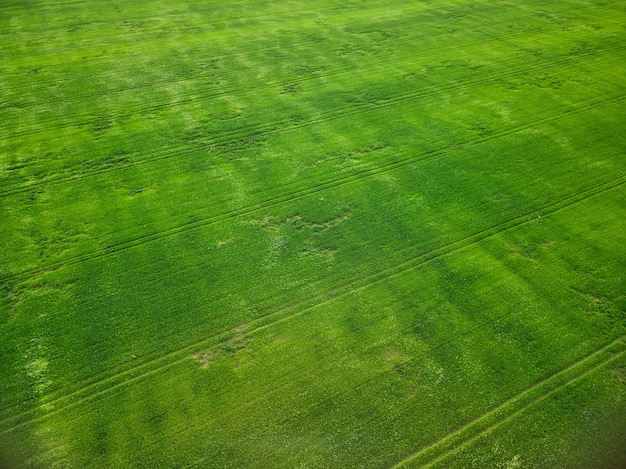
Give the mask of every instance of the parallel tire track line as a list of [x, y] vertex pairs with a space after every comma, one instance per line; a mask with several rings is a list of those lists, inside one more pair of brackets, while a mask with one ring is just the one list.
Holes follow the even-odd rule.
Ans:
[[319, 184], [290, 192], [236, 209], [177, 225], [167, 229], [158, 231], [84, 253], [70, 256], [60, 260], [5, 276], [0, 277], [0, 281], [13, 280], [48, 270], [68, 267], [89, 261], [101, 258], [152, 242], [178, 235], [182, 233], [251, 214], [310, 196], [314, 194], [402, 168], [408, 165], [422, 162], [444, 156], [450, 153], [509, 136], [548, 123], [559, 120], [565, 116], [570, 116], [613, 102], [624, 100], [626, 96], [613, 97], [594, 100], [549, 117], [544, 118], [469, 141], [457, 148], [445, 148], [428, 152], [394, 161], [355, 173], [331, 179]]
[[[220, 22], [224, 23], [223, 28], [217, 31], [194, 31], [194, 27], [179, 36], [207, 39], [217, 35], [223, 39], [224, 31], [230, 31], [232, 21], [244, 19], [247, 21], [268, 18], [262, 15], [248, 17], [224, 18]], [[323, 17], [321, 21], [328, 21], [337, 16], [343, 18], [347, 13], [352, 20], [365, 18], [372, 19], [362, 13], [366, 10], [361, 5], [353, 8], [331, 8], [321, 9], [317, 8], [309, 13], [313, 14], [325, 11], [330, 13]], [[414, 5], [408, 3], [393, 11], [405, 13], [403, 15], [393, 14], [383, 17], [378, 17], [377, 22], [389, 18], [393, 21], [400, 21], [404, 23], [410, 21], [406, 13], [414, 9]], [[86, 52], [95, 49], [117, 50], [126, 46], [124, 42], [108, 43], [96, 42], [87, 44], [93, 49], [80, 49]], [[157, 37], [153, 37], [147, 40], [142, 41], [142, 44], [154, 45], [171, 42], [171, 38], [165, 39]], [[386, 14], [390, 11], [388, 6], [375, 6], [369, 8], [369, 11], [383, 10]], [[131, 40], [137, 35], [141, 37], [146, 35], [142, 32], [136, 33], [131, 32], [118, 37], [128, 36]], [[124, 57], [130, 60], [135, 57], [144, 56], [143, 51], [131, 54], [126, 54]], [[250, 47], [249, 51], [261, 51], [274, 48], [274, 45], [269, 47]], [[91, 57], [91, 59], [103, 59], [110, 60], [108, 54]], [[22, 55], [9, 59], [21, 60], [31, 57]], [[61, 51], [61, 54], [75, 54], [73, 49]], [[312, 21], [307, 18], [303, 22], [309, 22], [312, 28], [318, 18]], [[284, 16], [293, 16], [293, 11], [287, 11]], [[313, 44], [318, 40], [314, 38], [306, 42]], [[67, 62], [53, 64], [53, 66], [66, 65]], [[0, 65], [0, 70], [9, 68], [5, 65]], [[51, 54], [41, 54], [41, 55], [48, 58]], [[227, 57], [231, 54], [223, 54], [222, 57]], [[435, 10], [429, 14], [437, 13], [439, 11]], [[293, 25], [293, 17], [289, 25]], [[11, 76], [18, 75], [18, 73], [12, 73]], [[30, 65], [23, 65], [27, 69]], [[423, 12], [417, 12], [418, 16]], [[277, 19], [274, 15], [272, 19]], [[330, 26], [335, 26], [332, 22]]]
[[[236, 409], [230, 409], [226, 412], [191, 427], [185, 427], [169, 435], [166, 439], [170, 440], [190, 431], [196, 431], [201, 429], [218, 421], [227, 420], [231, 414], [255, 408], [263, 399], [279, 391], [286, 385], [282, 385], [265, 392], [263, 396], [257, 397], [248, 402], [243, 406]], [[392, 370], [383, 370], [366, 379], [357, 384], [349, 390], [332, 395], [318, 402], [303, 412], [298, 413], [297, 416], [308, 413], [315, 408], [329, 401], [336, 401], [338, 397], [351, 393], [354, 389], [362, 387], [386, 374], [390, 373]], [[586, 355], [580, 359], [542, 381], [547, 381], [566, 370], [575, 367], [606, 349], [612, 347], [623, 339], [620, 338]], [[435, 347], [430, 349], [431, 351], [441, 349], [454, 340], [452, 339], [439, 344]], [[424, 356], [428, 352], [425, 352], [401, 362], [404, 363], [412, 362]], [[469, 330], [464, 335], [468, 335], [474, 332], [487, 322], [476, 325]], [[205, 457], [184, 466], [185, 467], [195, 467], [205, 459]], [[541, 382], [524, 390], [520, 395], [527, 392], [530, 388], [538, 386]], [[288, 381], [290, 376], [288, 374], [283, 381]], [[156, 445], [158, 443], [152, 443], [147, 449]], [[287, 462], [297, 465], [297, 462], [291, 461]], [[360, 428], [366, 425], [366, 423], [361, 423]], [[292, 374], [296, 374], [299, 370], [294, 370]], [[285, 423], [289, 418], [278, 424]], [[333, 446], [328, 450], [332, 450]]]
[[[436, 259], [459, 251], [479, 242], [523, 225], [542, 216], [546, 216], [623, 185], [626, 181], [625, 175], [592, 187], [531, 212], [518, 216], [452, 242], [420, 254], [412, 258], [367, 276], [349, 282], [295, 304], [264, 315], [250, 322], [247, 333], [251, 334], [283, 321], [292, 319], [308, 311], [353, 293], [412, 270]], [[42, 403], [41, 406], [54, 409], [40, 415], [36, 415], [40, 408], [39, 406], [0, 420], [0, 426], [7, 426], [0, 431], [0, 435], [10, 432], [24, 425], [37, 421], [81, 402], [112, 391], [159, 372], [187, 359], [190, 354], [218, 344], [220, 339], [232, 335], [233, 328], [153, 358], [134, 367], [86, 384], [80, 388]]]
[[[617, 345], [624, 347], [623, 336], [587, 354], [581, 358], [531, 386], [526, 388], [494, 409], [478, 417], [468, 424], [422, 449], [419, 453], [424, 453], [431, 448], [441, 444], [485, 417], [495, 412], [509, 403], [517, 400], [534, 389], [554, 379], [603, 353]], [[346, 395], [391, 372], [391, 370], [383, 370], [362, 381], [347, 391], [337, 393], [318, 402], [304, 411], [297, 414], [298, 417], [311, 411], [329, 401], [335, 401], [340, 397]], [[242, 410], [242, 408], [229, 410], [226, 414], [221, 414], [193, 427], [185, 427], [173, 434], [169, 435], [167, 439], [172, 439], [190, 431], [199, 430], [219, 420], [226, 420], [230, 415]], [[262, 398], [278, 392], [284, 385], [265, 392], [265, 396], [256, 398], [244, 404], [243, 410], [252, 409], [260, 402]], [[402, 364], [409, 363], [421, 358], [429, 352], [424, 352], [402, 361]], [[459, 339], [455, 338], [441, 343], [429, 350], [434, 351], [445, 347], [448, 343]], [[472, 333], [487, 323], [486, 321], [474, 326], [464, 333], [464, 336]], [[186, 467], [196, 467], [207, 458], [202, 458], [183, 466]], [[392, 467], [395, 468], [408, 462], [412, 455]], [[360, 422], [358, 429], [371, 425], [371, 422]], [[617, 357], [613, 356], [598, 366], [603, 366]], [[588, 367], [582, 371], [585, 375], [596, 369], [589, 371]], [[286, 463], [297, 465], [298, 461], [290, 460]], [[311, 461], [305, 461], [312, 466], [316, 465]], [[289, 381], [289, 375], [286, 375], [284, 381]], [[280, 423], [287, 422], [291, 417]], [[352, 433], [358, 430], [352, 428]], [[147, 449], [158, 443], [153, 443]], [[333, 445], [328, 451], [333, 451]], [[395, 410], [394, 415], [400, 413]], [[502, 317], [508, 315], [503, 313]]]
[[[434, 87], [430, 89], [413, 91], [408, 92], [389, 99], [376, 106], [369, 104], [365, 106], [344, 106], [328, 113], [328, 120], [336, 119], [339, 114], [349, 115], [349, 110], [354, 107], [356, 112], [362, 107], [368, 110], [374, 107], [382, 107], [386, 105], [394, 105], [444, 92], [456, 91], [477, 85], [489, 83], [513, 76], [566, 64], [591, 56], [604, 54], [626, 49], [625, 45], [608, 48], [591, 50], [569, 55], [560, 59], [523, 68], [517, 68], [499, 75], [492, 75], [488, 78], [467, 81], [459, 85], [453, 86], [448, 89]], [[95, 116], [89, 113], [77, 116], [80, 120], [62, 121], [52, 118], [42, 122], [38, 122], [36, 127], [15, 132], [11, 132], [11, 138], [32, 136], [56, 130], [68, 128], [77, 129], [91, 124]], [[133, 112], [154, 112], [185, 104], [202, 102], [224, 94], [220, 93], [218, 95], [192, 96], [178, 100], [135, 109]], [[265, 134], [277, 126], [289, 124], [289, 119], [279, 122], [258, 124], [254, 126], [260, 130], [256, 133]], [[327, 122], [327, 119], [320, 118], [315, 123]], [[244, 135], [249, 135], [250, 128], [246, 126]], [[299, 125], [306, 125], [309, 123], [303, 123]], [[45, 129], [40, 128], [45, 124]]]
[[626, 352], [625, 348], [624, 337], [621, 337], [575, 362], [558, 372], [542, 380], [510, 398], [491, 410], [479, 416], [453, 432], [414, 453], [392, 466], [392, 469], [398, 469], [406, 465], [424, 467], [430, 467], [442, 461], [460, 449], [472, 443], [508, 422], [526, 410], [541, 402], [561, 390], [573, 384], [622, 356]]
[[[573, 62], [600, 52], [606, 52], [625, 49], [626, 45], [614, 48], [585, 53], [553, 62], [549, 64], [542, 64], [496, 75], [486, 79], [476, 80], [447, 87], [433, 87], [415, 92], [406, 93], [382, 102], [362, 104], [357, 106], [353, 105], [337, 109], [319, 117], [315, 117], [305, 122], [295, 123], [287, 119], [269, 124], [258, 124], [254, 126], [236, 129], [221, 133], [219, 138], [210, 139], [201, 143], [217, 149], [247, 138], [265, 138], [273, 134], [285, 133], [342, 118], [436, 96], [466, 89], [472, 86], [488, 84], [518, 75]], [[96, 176], [169, 159], [184, 156], [200, 149], [199, 144], [182, 146], [150, 156], [141, 158], [122, 164], [102, 167], [87, 171], [78, 170], [73, 174], [26, 184], [0, 192], [0, 197], [5, 197], [43, 187], [81, 180]]]
[[[191, 80], [188, 76], [180, 76], [175, 79], [165, 79], [129, 86], [114, 88], [102, 91], [52, 99], [22, 106], [21, 109], [34, 108], [56, 103], [108, 96], [112, 93], [121, 93], [156, 87], [162, 85], [173, 85]], [[454, 46], [431, 49], [424, 53], [418, 53], [417, 57], [426, 58], [460, 50], [464, 50], [468, 47], [483, 45], [519, 37], [526, 37], [530, 34], [550, 33], [556, 30], [561, 31], [561, 25], [550, 25], [520, 32], [513, 32], [496, 36], [489, 36], [487, 40], [480, 38]], [[397, 59], [415, 58], [416, 52], [393, 53], [391, 59], [375, 61], [362, 65], [361, 61], [357, 67], [344, 67], [332, 73], [322, 74], [317, 74], [310, 76], [263, 83], [245, 89], [247, 90], [256, 89], [265, 86], [282, 86], [290, 84], [302, 83], [311, 79], [321, 78], [392, 63], [396, 63]], [[223, 90], [216, 90], [214, 95], [208, 94], [203, 98], [212, 98], [237, 91], [241, 91], [241, 87], [234, 87]], [[120, 75], [118, 71], [114, 70], [100, 74], [86, 75], [83, 79], [112, 77]], [[280, 50], [281, 45], [273, 45], [254, 49], [246, 48], [246, 53]], [[218, 54], [202, 58], [199, 63], [205, 62], [233, 56], [233, 54]], [[219, 77], [224, 79], [231, 75], [235, 75], [246, 67], [229, 67], [227, 76], [220, 74]], [[38, 88], [48, 89], [54, 83], [64, 83], [65, 78], [58, 78], [47, 82]], [[219, 69], [202, 71], [194, 75], [195, 77], [202, 76], [212, 77], [212, 73], [218, 73]], [[294, 44], [295, 47], [313, 44], [317, 41], [312, 39]], [[15, 87], [8, 90], [24, 92], [23, 88]], [[182, 96], [190, 96], [198, 93], [191, 92], [182, 94]], [[447, 32], [443, 32], [434, 36], [445, 36]], [[299, 55], [298, 59], [313, 57]], [[582, 24], [575, 24], [570, 27], [580, 27]], [[615, 15], [611, 15], [610, 19], [615, 19]], [[594, 18], [594, 20], [600, 20], [605, 18]], [[118, 69], [119, 63], [115, 63]], [[91, 114], [82, 114], [86, 116]]]
[[[470, 337], [482, 328], [497, 321], [511, 317], [519, 313], [508, 311], [494, 316], [485, 317], [478, 321], [472, 322], [472, 326], [459, 332], [456, 332], [446, 340], [438, 341], [436, 345], [432, 345], [425, 351], [417, 354], [396, 363], [402, 366], [416, 362], [417, 360], [428, 356], [434, 352], [445, 349], [448, 345], [453, 344]], [[411, 396], [401, 405], [397, 408], [392, 409], [388, 414], [378, 416], [369, 420], [360, 420], [356, 426], [348, 430], [354, 439], [360, 431], [368, 426], [379, 425], [381, 420], [392, 420], [406, 412], [410, 404], [417, 396]], [[313, 409], [327, 402], [331, 402], [343, 397], [353, 394], [354, 391], [362, 388], [381, 378], [385, 379], [382, 375], [397, 374], [395, 367], [391, 367], [366, 380], [356, 384], [353, 388], [347, 391], [341, 392], [327, 398], [306, 409], [305, 414], [309, 412]], [[566, 329], [570, 324], [568, 323], [554, 330], [555, 333]], [[332, 451], [340, 444], [330, 446], [328, 451]], [[410, 327], [408, 327], [402, 332], [410, 331]], [[349, 439], [343, 443], [350, 444]], [[543, 294], [539, 298], [546, 298]]]
[[[71, 96], [71, 100], [79, 99], [85, 97], [94, 97], [115, 92], [120, 92], [134, 90], [141, 88], [164, 84], [175, 84], [189, 80], [188, 76], [175, 80], [167, 79], [150, 82], [149, 84], [110, 89], [101, 93], [93, 93], [82, 95]], [[202, 64], [209, 63], [215, 60], [238, 57], [237, 52], [229, 52], [231, 53], [216, 54], [208, 56], [200, 56], [195, 63]], [[265, 52], [280, 51], [283, 47], [279, 44], [274, 44], [261, 47], [245, 47], [245, 54]], [[516, 37], [543, 31], [548, 32], [559, 28], [553, 27], [545, 27], [519, 33], [510, 33], [501, 37], [505, 38]], [[83, 79], [115, 77], [119, 76], [119, 71], [113, 69], [112, 71], [89, 75], [85, 75]], [[303, 39], [299, 42], [289, 44], [292, 49], [296, 49], [300, 46], [307, 46], [315, 44], [320, 41], [316, 38]], [[65, 78], [57, 78], [37, 87], [45, 89], [49, 88], [50, 84], [64, 84]], [[31, 106], [39, 106], [40, 104], [49, 104], [62, 101], [66, 98], [60, 98], [56, 100], [35, 103]], [[229, 73], [235, 75], [237, 71], [244, 70], [244, 66], [228, 68]], [[119, 60], [114, 60], [111, 65], [112, 68], [119, 68], [124, 64], [120, 64]], [[14, 87], [6, 87], [10, 91], [16, 91], [23, 92], [24, 90], [18, 86]], [[311, 56], [306, 56], [298, 55], [298, 59], [313, 57]], [[444, 32], [434, 36], [443, 36], [448, 34]], [[479, 41], [473, 41], [468, 44], [479, 44]], [[414, 40], [416, 41], [420, 38], [415, 36]], [[454, 51], [457, 48], [449, 48]], [[605, 18], [598, 18], [599, 21]], [[440, 50], [447, 50], [445, 47]], [[128, 59], [136, 57], [134, 55]], [[133, 60], [127, 60], [129, 63]], [[460, 45], [458, 48], [464, 47]]]
[[[487, 36], [493, 39], [504, 39], [533, 34], [557, 30], [566, 32], [568, 31], [563, 29], [564, 25], [556, 24], [553, 25], [538, 27], [531, 29], [525, 29], [522, 33], [511, 32], [497, 36]], [[611, 14], [603, 15], [592, 18], [576, 18], [572, 21], [584, 21], [565, 25], [569, 28], [574, 28], [584, 26], [589, 21], [599, 21], [619, 18], [625, 15], [612, 12]], [[110, 59], [111, 63], [109, 68], [115, 68], [124, 67], [126, 63], [134, 63], [133, 59], [139, 56], [143, 56], [143, 52], [129, 55], [125, 55], [126, 62], [120, 62], [120, 58]], [[247, 47], [245, 52], [252, 52], [256, 53], [260, 52], [280, 50], [282, 45], [273, 44], [260, 47]], [[235, 56], [233, 52], [200, 57], [200, 63], [217, 59], [230, 58]], [[117, 76], [118, 72], [112, 71], [88, 75], [83, 76], [87, 79], [94, 77], [103, 78]], [[37, 88], [47, 89], [51, 84], [64, 84], [65, 78], [55, 78], [46, 82]], [[319, 42], [319, 38], [310, 38], [295, 44], [298, 45], [309, 45]], [[403, 18], [401, 23], [396, 18], [393, 23], [395, 29], [400, 24], [414, 22], [414, 18]], [[480, 20], [484, 20], [485, 14], [484, 12], [478, 15], [465, 16], [478, 21], [477, 27], [481, 25]], [[10, 91], [24, 91], [19, 85], [15, 87], [7, 87], [6, 89]], [[467, 43], [469, 45], [474, 45], [483, 43], [478, 39]], [[442, 32], [438, 34], [431, 35], [431, 37], [446, 36], [449, 32]], [[446, 48], [440, 50], [453, 50], [465, 48], [461, 45], [457, 47]], [[152, 82], [151, 85], [158, 83], [172, 83], [171, 79], [157, 82]], [[24, 72], [20, 72], [12, 74], [4, 74], [8, 76], [19, 76]], [[119, 88], [120, 92], [125, 89], [135, 89], [135, 87]], [[375, 26], [384, 26], [384, 24], [375, 23]], [[434, 54], [425, 54], [426, 57]], [[179, 80], [184, 82], [184, 77]], [[180, 81], [175, 79], [174, 83]], [[419, 16], [423, 12], [418, 12]], [[108, 47], [107, 44], [102, 47]], [[411, 38], [416, 40], [419, 38]], [[109, 92], [117, 90], [109, 90]]]

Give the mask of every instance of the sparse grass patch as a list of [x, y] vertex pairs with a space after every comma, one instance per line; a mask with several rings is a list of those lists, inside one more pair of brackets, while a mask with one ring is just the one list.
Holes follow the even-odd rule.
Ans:
[[406, 1], [190, 2], [164, 0], [156, 11], [150, 2], [34, 2], [0, 4], [3, 60], [0, 67], [0, 377], [0, 466], [21, 467], [436, 467], [610, 467], [622, 463], [626, 416], [624, 337], [626, 330], [626, 181], [624, 4], [586, 1]]

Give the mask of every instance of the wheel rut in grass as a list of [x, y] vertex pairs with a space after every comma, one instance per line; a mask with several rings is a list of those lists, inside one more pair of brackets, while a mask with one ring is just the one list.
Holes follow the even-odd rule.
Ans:
[[453, 432], [414, 453], [392, 466], [393, 469], [404, 467], [430, 467], [443, 461], [462, 448], [473, 443], [483, 436], [495, 430], [529, 409], [565, 388], [574, 384], [592, 373], [605, 367], [623, 355], [626, 351], [625, 337], [620, 337], [603, 347], [573, 363], [559, 372], [544, 379], [510, 398], [493, 409], [479, 416]]
[[57, 261], [1, 277], [0, 281], [13, 280], [30, 276], [48, 270], [53, 270], [80, 264], [84, 262], [106, 257], [117, 253], [189, 231], [255, 213], [333, 188], [399, 169], [405, 166], [444, 156], [456, 151], [499, 139], [570, 116], [608, 104], [625, 100], [626, 96], [611, 96], [596, 100], [579, 103], [578, 107], [567, 109], [555, 115], [541, 119], [499, 132], [494, 132], [487, 136], [481, 136], [453, 148], [445, 148], [398, 160], [356, 173], [350, 174], [326, 181], [307, 188], [297, 190], [263, 201], [245, 206], [239, 209], [232, 210], [137, 237], [132, 239], [80, 254], [73, 255]]
[[[526, 214], [521, 215], [418, 255], [385, 269], [364, 277], [356, 279], [302, 301], [269, 313], [250, 322], [246, 327], [246, 333], [252, 333], [286, 320], [290, 320], [315, 308], [407, 272], [441, 257], [452, 254], [491, 237], [567, 208], [595, 196], [622, 186], [626, 181], [626, 176], [620, 176]], [[210, 349], [226, 339], [233, 336], [233, 330], [237, 333], [236, 329], [224, 331], [153, 358], [131, 368], [84, 384], [80, 387], [60, 395], [54, 395], [42, 400], [42, 406], [23, 411], [0, 420], [0, 434], [6, 433], [86, 400], [126, 385], [175, 365], [196, 355], [203, 361], [204, 354], [210, 358]], [[39, 411], [44, 405], [46, 409], [53, 409], [39, 415]]]
[[[599, 57], [607, 53], [623, 50], [626, 46], [620, 46], [601, 50], [585, 51], [553, 61], [492, 75], [488, 78], [469, 81], [451, 86], [435, 87], [404, 93], [397, 96], [376, 102], [354, 103], [322, 114], [308, 120], [293, 122], [291, 118], [276, 122], [258, 124], [220, 133], [219, 138], [211, 138], [209, 143], [212, 148], [228, 147], [243, 141], [264, 139], [274, 134], [279, 134], [330, 122], [334, 120], [403, 104], [426, 98], [463, 90], [473, 86], [499, 82], [504, 79], [542, 70], [552, 67], [568, 64], [587, 57]], [[1, 198], [47, 186], [66, 183], [156, 162], [184, 156], [198, 150], [198, 145], [175, 147], [155, 155], [151, 152], [146, 155], [133, 156], [123, 155], [118, 164], [115, 158], [92, 165], [93, 169], [79, 168], [70, 174], [32, 182], [0, 192]], [[93, 125], [94, 117], [90, 116], [88, 120], [78, 125]], [[161, 108], [167, 105], [158, 105], [154, 109]], [[14, 133], [11, 137], [20, 136], [20, 133]]]

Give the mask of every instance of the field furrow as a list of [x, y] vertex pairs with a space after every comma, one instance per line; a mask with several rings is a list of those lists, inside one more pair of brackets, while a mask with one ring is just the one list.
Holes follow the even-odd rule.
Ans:
[[444, 460], [461, 447], [471, 444], [479, 438], [501, 426], [529, 408], [554, 394], [584, 378], [595, 371], [608, 365], [625, 353], [623, 338], [617, 338], [616, 340], [571, 364], [566, 368], [526, 389], [507, 400], [497, 407], [471, 421], [451, 434], [447, 435], [431, 445], [423, 448], [392, 466], [393, 468], [408, 467], [430, 467]]
[[623, 467], [626, 463], [626, 167], [625, 4], [590, 0], [433, 0], [428, 2], [337, 0], [158, 2], [12, 0], [0, 2], [0, 410], [0, 467], [19, 468], [359, 468], [442, 467], [451, 469]]
[[[626, 176], [621, 176], [613, 180], [608, 181], [556, 202], [530, 213], [524, 214], [425, 253], [421, 253], [401, 263], [363, 278], [356, 279], [302, 302], [257, 318], [246, 326], [250, 333], [273, 325], [280, 321], [291, 320], [300, 314], [338, 300], [357, 291], [405, 273], [443, 256], [449, 255], [484, 240], [569, 207], [575, 204], [621, 186], [626, 182]], [[219, 345], [222, 339], [231, 335], [241, 324], [230, 330], [224, 331], [156, 357], [129, 370], [124, 370], [88, 383], [75, 390], [60, 396], [52, 396], [42, 404], [42, 408], [49, 407], [55, 412], [61, 411], [66, 407], [101, 394], [106, 393], [187, 359], [195, 352]], [[45, 418], [45, 414], [30, 420], [22, 420], [42, 410], [38, 407], [1, 420], [0, 425], [10, 425], [1, 432], [10, 431], [39, 418]], [[11, 425], [15, 420], [20, 423]]]
[[149, 243], [180, 234], [185, 232], [228, 220], [266, 210], [277, 205], [288, 203], [300, 198], [309, 196], [326, 190], [399, 169], [407, 165], [447, 155], [458, 150], [502, 138], [572, 115], [610, 103], [622, 101], [626, 96], [620, 95], [594, 101], [590, 103], [582, 103], [577, 107], [571, 107], [559, 114], [517, 127], [465, 142], [458, 148], [446, 148], [392, 162], [382, 166], [342, 177], [319, 183], [314, 186], [287, 193], [246, 207], [180, 225], [161, 231], [145, 235], [90, 252], [82, 253], [72, 257], [67, 257], [57, 262], [18, 272], [1, 280], [13, 279], [70, 266], [90, 260], [98, 259]]

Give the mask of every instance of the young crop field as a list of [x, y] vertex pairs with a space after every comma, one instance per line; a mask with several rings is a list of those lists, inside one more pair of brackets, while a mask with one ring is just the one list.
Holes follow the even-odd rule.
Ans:
[[291, 0], [160, 0], [0, 0], [0, 468], [25, 468], [611, 468], [626, 467], [626, 3], [601, 0]]

